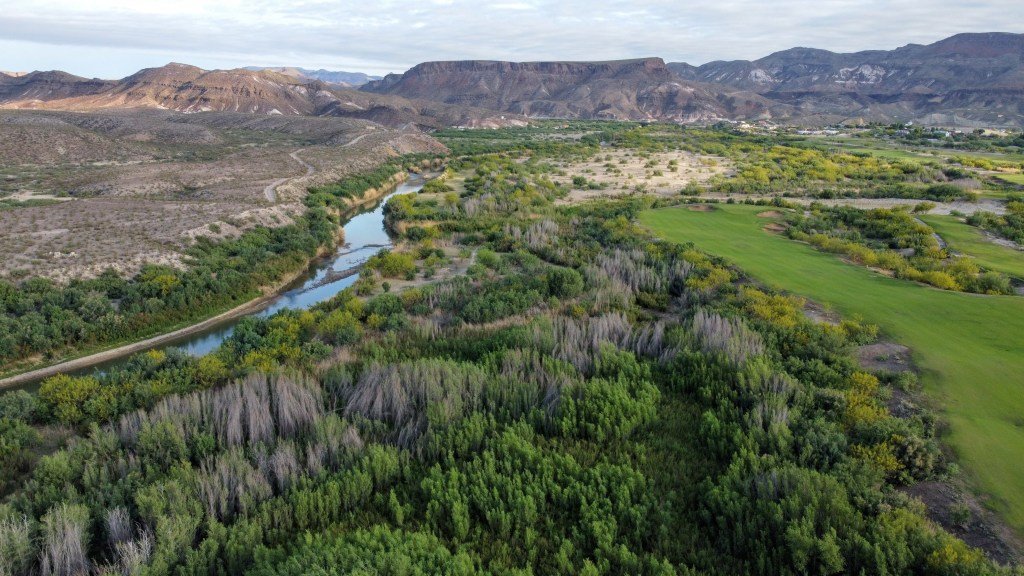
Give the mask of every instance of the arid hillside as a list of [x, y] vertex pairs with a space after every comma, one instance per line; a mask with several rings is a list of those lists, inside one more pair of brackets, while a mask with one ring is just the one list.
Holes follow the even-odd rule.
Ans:
[[604, 62], [532, 62], [528, 63], [485, 61], [428, 62], [419, 65], [400, 75], [392, 74], [379, 81], [369, 82], [360, 88], [364, 91], [496, 110], [533, 117], [591, 118], [641, 120], [666, 120], [684, 122], [705, 122], [728, 118], [756, 118], [772, 116], [772, 103], [755, 94], [684, 80], [669, 70], [660, 58]]
[[809, 48], [793, 48], [753, 61], [716, 61], [697, 67], [680, 63], [670, 63], [668, 67], [687, 80], [719, 84], [757, 93], [773, 101], [793, 106], [798, 117], [834, 121], [849, 117], [869, 120], [914, 119], [937, 123], [974, 122], [980, 125], [1006, 124], [1021, 125], [1024, 118], [1024, 34], [983, 33], [956, 35], [929, 45], [912, 44], [893, 50], [873, 50], [844, 54]]
[[131, 274], [146, 262], [180, 265], [182, 250], [197, 236], [229, 237], [255, 225], [282, 226], [303, 210], [302, 199], [309, 186], [337, 180], [344, 175], [373, 167], [398, 154], [444, 150], [434, 139], [411, 127], [400, 131], [359, 119], [229, 113], [186, 114], [153, 110], [122, 110], [99, 113], [0, 111], [0, 278], [19, 278], [40, 275], [62, 280], [93, 276], [110, 267]]
[[521, 123], [521, 119], [506, 117], [494, 111], [379, 95], [347, 89], [303, 76], [268, 70], [251, 70], [245, 69], [208, 71], [189, 65], [172, 63], [162, 67], [145, 69], [123, 79], [115, 81], [83, 78], [62, 72], [35, 72], [21, 76], [0, 75], [0, 108], [81, 111], [146, 108], [192, 113], [217, 111], [290, 116], [331, 116], [366, 119], [394, 127], [400, 127], [411, 124], [427, 129], [455, 126], [499, 126]]

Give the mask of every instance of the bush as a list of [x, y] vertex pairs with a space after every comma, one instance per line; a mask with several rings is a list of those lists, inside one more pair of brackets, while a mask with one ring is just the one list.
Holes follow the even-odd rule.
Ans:
[[553, 267], [546, 272], [546, 277], [549, 294], [561, 299], [574, 298], [578, 296], [582, 293], [584, 287], [584, 283], [582, 275], [574, 269], [557, 267]]
[[404, 253], [400, 253], [386, 250], [382, 250], [368, 260], [365, 266], [370, 269], [379, 271], [381, 275], [387, 278], [403, 278], [407, 275], [415, 272], [416, 266], [412, 255]]
[[27, 391], [21, 390], [0, 394], [0, 420], [9, 419], [19, 419], [28, 422], [32, 422], [36, 420], [40, 408], [38, 399]]

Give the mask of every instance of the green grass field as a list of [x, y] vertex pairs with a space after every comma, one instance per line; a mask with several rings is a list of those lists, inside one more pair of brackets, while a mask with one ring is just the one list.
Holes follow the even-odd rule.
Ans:
[[1024, 252], [996, 244], [986, 239], [982, 231], [975, 227], [965, 224], [955, 217], [938, 215], [925, 215], [920, 218], [934, 229], [949, 245], [952, 250], [974, 258], [979, 265], [1017, 278], [1024, 279]]
[[[920, 162], [932, 161], [942, 164], [946, 163], [948, 159], [955, 157], [962, 157], [989, 160], [998, 165], [1009, 166], [1014, 166], [1024, 161], [1024, 155], [1015, 153], [990, 152], [959, 150], [950, 148], [918, 146], [908, 148], [886, 141], [868, 138], [849, 138], [828, 137], [824, 138], [808, 140], [819, 145], [837, 146], [849, 152], [868, 153], [891, 160], [904, 160]], [[1006, 180], [1020, 184], [1024, 182], [1011, 180]]]
[[948, 292], [890, 278], [847, 263], [832, 255], [763, 230], [768, 220], [755, 215], [766, 208], [740, 205], [720, 205], [714, 212], [698, 212], [679, 207], [648, 211], [641, 215], [641, 222], [668, 240], [679, 242], [692, 241], [699, 249], [728, 258], [763, 283], [828, 304], [843, 315], [857, 315], [880, 326], [887, 337], [911, 347], [927, 393], [949, 424], [947, 439], [965, 470], [984, 493], [992, 497], [989, 501], [1019, 533], [1024, 534], [1024, 315], [1024, 297], [985, 296]]
[[1002, 174], [997, 177], [1001, 180], [1008, 182], [1012, 184], [1020, 185], [1024, 185], [1024, 174]]
[[918, 162], [928, 162], [943, 163], [945, 158], [938, 156], [918, 153], [909, 151], [883, 148], [853, 147], [848, 148], [843, 149], [849, 152], [866, 153], [890, 160], [904, 160]]

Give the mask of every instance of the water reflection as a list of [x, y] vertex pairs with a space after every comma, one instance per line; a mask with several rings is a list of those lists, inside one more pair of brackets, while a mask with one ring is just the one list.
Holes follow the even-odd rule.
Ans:
[[[338, 247], [333, 255], [314, 263], [308, 273], [296, 281], [296, 285], [268, 302], [266, 306], [250, 315], [260, 317], [266, 317], [285, 309], [306, 309], [329, 299], [354, 283], [359, 277], [357, 268], [378, 251], [391, 246], [391, 239], [384, 227], [384, 205], [391, 196], [418, 191], [425, 183], [424, 177], [413, 175], [408, 180], [374, 204], [362, 208], [344, 224], [344, 244]], [[183, 337], [179, 340], [161, 345], [157, 349], [177, 348], [193, 356], [200, 356], [210, 353], [232, 334], [236, 325], [243, 317], [228, 320], [205, 331]], [[77, 373], [103, 373], [127, 361], [127, 357], [90, 367]]]

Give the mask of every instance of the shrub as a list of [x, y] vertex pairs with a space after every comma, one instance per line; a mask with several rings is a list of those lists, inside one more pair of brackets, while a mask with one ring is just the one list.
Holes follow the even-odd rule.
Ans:
[[387, 278], [401, 278], [415, 271], [416, 267], [415, 262], [411, 254], [382, 250], [368, 260], [366, 264], [367, 268], [379, 271], [381, 275]]
[[574, 269], [556, 267], [552, 267], [546, 273], [546, 277], [549, 294], [562, 299], [570, 298], [574, 298], [582, 292], [584, 287], [584, 283], [582, 275]]

